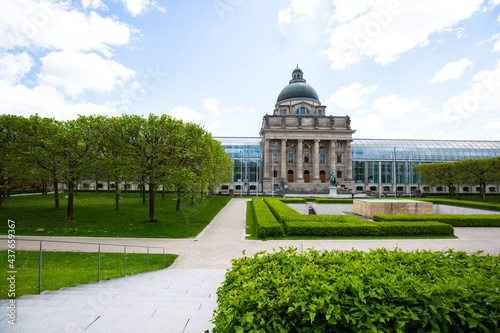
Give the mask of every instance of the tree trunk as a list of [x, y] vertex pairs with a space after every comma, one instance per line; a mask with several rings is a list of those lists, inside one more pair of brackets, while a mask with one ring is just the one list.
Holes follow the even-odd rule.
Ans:
[[145, 205], [146, 205], [146, 195], [145, 184], [144, 182], [141, 186], [143, 187], [141, 187], [142, 199], [142, 204]]
[[67, 221], [72, 220], [73, 220], [74, 216], [74, 186], [73, 182], [70, 182], [68, 185], [68, 197], [67, 212], [66, 219]]
[[128, 193], [128, 185], [126, 182], [124, 186], [125, 188], [125, 197]]
[[149, 183], [149, 221], [155, 221], [155, 192], [154, 188], [155, 184], [153, 183]]
[[55, 209], [60, 209], [59, 197], [58, 182], [56, 178], [54, 178], [54, 184], [55, 202]]
[[483, 182], [480, 187], [481, 189], [481, 198], [483, 202], [486, 202], [486, 182]]
[[205, 195], [203, 191], [201, 193], [201, 200], [203, 201], [205, 199]]
[[181, 189], [179, 188], [177, 188], [177, 198], [176, 209], [177, 211], [181, 211]]
[[107, 183], [107, 196], [110, 196], [110, 181], [108, 178]]
[[98, 185], [98, 181], [96, 179], [95, 183], [96, 193], [95, 191], [96, 195], [99, 191]]
[[162, 185], [162, 199], [160, 200], [165, 200], [165, 187], [166, 186]]
[[194, 205], [195, 203], [195, 197], [193, 194], [191, 197], [191, 204]]
[[119, 196], [120, 198], [119, 188], [120, 187], [116, 186], [115, 197], [115, 211], [119, 211]]

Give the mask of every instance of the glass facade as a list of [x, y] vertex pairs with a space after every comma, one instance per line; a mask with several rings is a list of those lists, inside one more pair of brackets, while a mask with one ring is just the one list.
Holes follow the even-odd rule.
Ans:
[[262, 146], [260, 138], [249, 138], [227, 137], [216, 137], [215, 139], [221, 142], [226, 151], [233, 161], [234, 165], [232, 179], [234, 183], [245, 183], [243, 184], [238, 184], [239, 188], [234, 188], [238, 190], [251, 190], [252, 186], [255, 189], [262, 179]]
[[[412, 190], [416, 190], [414, 184], [419, 184], [419, 179], [413, 170], [413, 166], [424, 163], [455, 161], [472, 158], [486, 158], [500, 156], [500, 141], [464, 141], [442, 140], [395, 140], [373, 139], [353, 139], [352, 146], [353, 178], [356, 184], [366, 184], [365, 189], [391, 191], [395, 180], [398, 187], [406, 184]], [[233, 183], [248, 183], [243, 189], [249, 189], [261, 182], [263, 173], [262, 167], [263, 151], [261, 138], [216, 137], [222, 144], [228, 154], [234, 162]], [[288, 162], [293, 162], [293, 154], [289, 153], [286, 157]], [[338, 163], [345, 162], [340, 153], [336, 158]], [[320, 160], [323, 164], [328, 157], [321, 153]], [[278, 156], [273, 154], [271, 158], [277, 163]], [[279, 141], [272, 141], [271, 146], [277, 146]], [[310, 160], [308, 155], [304, 153], [304, 161]]]

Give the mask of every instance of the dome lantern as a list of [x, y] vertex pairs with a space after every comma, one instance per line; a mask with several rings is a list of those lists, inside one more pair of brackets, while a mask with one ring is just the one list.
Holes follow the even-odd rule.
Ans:
[[277, 103], [290, 99], [311, 99], [319, 102], [319, 98], [317, 93], [314, 88], [310, 85], [306, 83], [306, 81], [303, 77], [303, 72], [298, 66], [293, 70], [292, 74], [292, 78], [289, 83], [280, 93], [277, 100]]

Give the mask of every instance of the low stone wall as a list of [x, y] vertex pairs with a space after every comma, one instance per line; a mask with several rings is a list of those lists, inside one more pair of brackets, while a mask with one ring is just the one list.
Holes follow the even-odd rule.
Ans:
[[500, 214], [500, 212], [499, 211], [479, 209], [477, 208], [473, 208], [457, 206], [449, 205], [438, 204], [434, 204], [433, 207], [433, 213], [436, 214], [466, 214], [470, 215], [477, 214]]
[[373, 217], [373, 215], [382, 214], [433, 214], [433, 204], [429, 202], [406, 200], [353, 200], [353, 212], [363, 216]]

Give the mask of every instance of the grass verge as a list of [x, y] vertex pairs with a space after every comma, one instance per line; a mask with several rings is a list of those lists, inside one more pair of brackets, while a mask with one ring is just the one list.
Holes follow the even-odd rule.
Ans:
[[[65, 287], [70, 287], [80, 284], [84, 284], [97, 281], [98, 253], [80, 252], [60, 252], [44, 251], [42, 265], [42, 290], [55, 290]], [[15, 284], [16, 288], [15, 294], [16, 298], [25, 294], [38, 294], [39, 251], [16, 251], [15, 266], [17, 272]], [[124, 276], [124, 253], [101, 253], [101, 260], [100, 281]], [[126, 267], [127, 275], [135, 274], [147, 271], [147, 254], [127, 253], [127, 260]], [[1, 270], [0, 275], [0, 298], [4, 299], [8, 297], [9, 284], [7, 271], [8, 271], [7, 251], [0, 251]], [[163, 254], [150, 254], [149, 263], [149, 271], [163, 269]], [[178, 256], [173, 254], [165, 254], [165, 268], [171, 265]]]
[[142, 199], [138, 193], [130, 193], [120, 201], [120, 211], [114, 211], [115, 203], [113, 194], [108, 197], [105, 193], [89, 193], [81, 192], [74, 199], [75, 220], [65, 221], [67, 201], [61, 194], [60, 209], [54, 209], [54, 199], [52, 194], [47, 200], [41, 195], [11, 197], [0, 211], [0, 221], [6, 221], [0, 224], [0, 234], [7, 234], [7, 219], [14, 220], [16, 224], [16, 235], [45, 236], [74, 236], [107, 237], [158, 238], [185, 238], [194, 237], [203, 230], [217, 214], [229, 201], [232, 197], [215, 196], [207, 197], [202, 201], [198, 200], [193, 206], [188, 199], [183, 200], [182, 211], [176, 211], [176, 198], [171, 194], [166, 195], [163, 201], [159, 193], [156, 197], [156, 222], [148, 223], [149, 205], [142, 205]]

